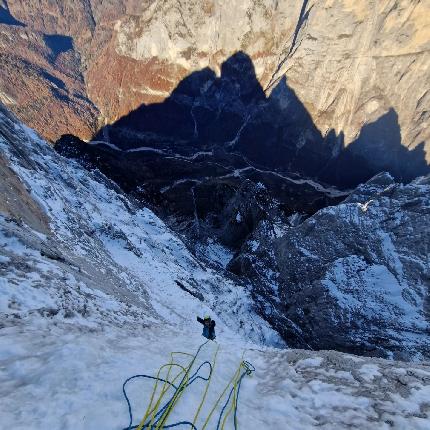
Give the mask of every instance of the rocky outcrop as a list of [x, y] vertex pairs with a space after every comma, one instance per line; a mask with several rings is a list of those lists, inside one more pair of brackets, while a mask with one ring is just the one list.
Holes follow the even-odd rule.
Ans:
[[0, 155], [0, 175], [2, 179], [0, 183], [0, 213], [4, 214], [9, 220], [13, 220], [19, 224], [25, 223], [30, 226], [35, 230], [45, 234], [49, 231], [49, 224], [46, 216], [37, 203], [31, 197], [28, 191], [13, 171], [9, 167], [5, 159]]
[[[99, 109], [101, 116], [78, 97], [73, 98], [74, 90], [68, 89], [66, 93], [70, 100], [57, 99], [55, 109], [47, 103], [39, 103], [37, 110], [25, 109], [20, 116], [45, 135], [60, 137], [64, 128], [84, 139], [96, 124], [113, 122], [141, 105], [163, 101], [171, 94], [182, 79], [195, 71], [208, 67], [219, 76], [224, 61], [239, 50], [251, 57], [257, 78], [266, 95], [278, 100], [278, 105], [290, 113], [295, 97], [303, 103], [304, 111], [294, 116], [299, 136], [296, 145], [298, 151], [314, 140], [312, 127], [303, 127], [308, 115], [321, 135], [320, 143], [325, 145], [325, 157], [333, 160], [320, 166], [314, 173], [327, 181], [343, 185], [353, 185], [380, 170], [389, 170], [397, 177], [409, 179], [415, 175], [426, 173], [429, 161], [428, 106], [430, 102], [429, 81], [429, 4], [425, 1], [308, 0], [254, 1], [227, 2], [223, 0], [143, 2], [124, 0], [108, 4], [99, 0], [89, 0], [84, 2], [9, 0], [2, 6], [10, 18], [1, 20], [2, 34], [8, 36], [18, 29], [47, 35], [58, 34], [72, 39], [74, 56], [80, 58], [78, 68], [85, 78], [85, 94]], [[3, 98], [19, 114], [20, 107], [41, 91], [37, 85], [18, 86], [13, 90], [2, 83]], [[28, 46], [21, 56], [29, 63], [15, 68], [12, 55], [2, 60], [12, 80], [18, 69], [31, 70], [36, 61], [32, 50]], [[370, 171], [364, 175], [354, 171], [352, 177], [345, 178], [344, 170], [359, 160], [370, 164]], [[36, 112], [46, 118], [52, 113], [54, 121], [37, 121], [33, 116]], [[78, 110], [86, 128], [69, 111], [73, 107]], [[69, 127], [59, 128], [52, 126], [61, 120]], [[278, 87], [283, 78], [287, 84]], [[44, 83], [52, 91], [52, 84]]]
[[254, 280], [256, 298], [262, 313], [284, 336], [288, 342], [320, 349], [331, 348], [363, 354], [387, 356], [403, 359], [430, 357], [430, 269], [428, 257], [430, 253], [430, 177], [422, 177], [407, 185], [399, 185], [387, 174], [381, 174], [360, 187], [340, 205], [326, 208], [295, 226], [282, 230], [266, 222], [262, 223], [229, 267], [238, 274], [246, 274]]
[[[213, 147], [199, 148], [195, 141], [182, 141], [178, 148], [175, 140], [165, 138], [162, 145], [151, 146], [152, 135], [139, 139], [132, 133], [128, 135], [120, 134], [109, 143], [103, 142], [84, 143], [73, 136], [65, 136], [55, 144], [56, 150], [65, 156], [77, 159], [89, 169], [99, 169], [118, 184], [126, 192], [152, 208], [175, 229], [194, 241], [204, 241], [208, 238], [216, 239], [227, 247], [237, 251], [262, 220], [283, 223], [287, 222], [287, 217], [298, 212], [307, 217], [326, 205], [338, 203], [347, 193], [292, 175], [281, 175], [272, 170], [259, 168], [250, 163], [243, 155], [230, 153]], [[111, 136], [119, 131], [111, 128]]]
[[[243, 351], [256, 370], [252, 377], [243, 380], [238, 418], [243, 429], [302, 429], [329, 428], [341, 430], [385, 428], [426, 428], [429, 421], [430, 363], [407, 363], [360, 357], [333, 351], [308, 351], [288, 349], [253, 309], [248, 283], [243, 283], [193, 257], [181, 241], [147, 208], [142, 209], [97, 171], [89, 172], [55, 153], [47, 143], [5, 111], [0, 104], [0, 354], [1, 358], [0, 415], [3, 428], [57, 429], [62, 428], [123, 428], [128, 419], [126, 406], [120, 393], [121, 382], [132, 373], [143, 372], [163, 366], [172, 350], [201, 351], [195, 362], [196, 378], [213, 375], [208, 401], [218, 396], [243, 360]], [[209, 344], [202, 349], [201, 329], [194, 316], [207, 313], [216, 319], [217, 345]], [[203, 390], [205, 383], [197, 384], [175, 414], [183, 419], [192, 419], [194, 412], [193, 397]], [[151, 385], [138, 385], [128, 391], [134, 410], [141, 413], [137, 393], [148, 398]], [[36, 399], [49, 399], [52, 411], [34, 406]], [[218, 360], [215, 374], [203, 362], [210, 357]], [[225, 395], [212, 416], [214, 427], [225, 402]], [[245, 186], [241, 192], [245, 196], [259, 191]], [[234, 414], [227, 415], [225, 423], [234, 427]], [[239, 210], [246, 216], [247, 206], [241, 203]], [[265, 205], [262, 193], [254, 199]], [[298, 217], [291, 217], [290, 224], [295, 225]]]
[[266, 96], [258, 81], [250, 58], [246, 54], [238, 52], [222, 64], [220, 78], [208, 68], [194, 73], [180, 83], [171, 96], [162, 103], [140, 107], [111, 125], [103, 127], [95, 139], [87, 144], [71, 136], [65, 136], [56, 143], [55, 148], [64, 155], [80, 159], [89, 168], [97, 167], [129, 193], [152, 205], [164, 219], [168, 219], [178, 228], [197, 238], [216, 237], [225, 245], [237, 250], [262, 219], [282, 219], [296, 212], [309, 215], [329, 204], [334, 204], [347, 194], [312, 181], [292, 172], [296, 170], [311, 174], [326, 160], [320, 135], [308, 117], [308, 136], [312, 143], [305, 146], [298, 155], [295, 145], [300, 133], [289, 115], [283, 115], [276, 100]]

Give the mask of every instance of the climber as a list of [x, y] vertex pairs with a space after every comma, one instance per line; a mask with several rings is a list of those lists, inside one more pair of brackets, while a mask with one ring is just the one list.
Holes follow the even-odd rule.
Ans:
[[203, 330], [202, 335], [208, 339], [213, 340], [215, 339], [215, 321], [210, 318], [210, 317], [206, 315], [203, 320], [199, 317], [197, 317], [197, 321], [203, 324]]

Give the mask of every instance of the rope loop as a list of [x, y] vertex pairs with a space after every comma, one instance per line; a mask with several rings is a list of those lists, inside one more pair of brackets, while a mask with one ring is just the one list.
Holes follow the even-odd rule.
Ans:
[[[124, 430], [159, 430], [182, 426], [187, 426], [192, 430], [199, 430], [195, 424], [206, 398], [213, 373], [219, 349], [218, 345], [212, 361], [203, 361], [190, 377], [191, 370], [201, 350], [209, 342], [207, 341], [200, 345], [195, 354], [180, 352], [170, 352], [170, 362], [161, 366], [158, 371], [156, 376], [141, 374], [134, 375], [126, 379], [122, 388], [123, 394], [128, 406], [129, 424]], [[205, 429], [217, 407], [227, 390], [231, 387], [228, 397], [219, 415], [216, 430], [223, 430], [229, 416], [233, 413], [234, 423], [234, 429], [237, 430], [237, 412], [239, 395], [241, 383], [244, 376], [250, 375], [255, 371], [255, 367], [243, 358], [242, 353], [242, 359], [237, 369], [212, 408], [200, 430]], [[192, 422], [188, 421], [181, 421], [171, 424], [165, 424], [186, 389], [199, 380], [206, 381], [206, 386], [201, 400]], [[128, 382], [139, 378], [151, 379], [155, 381], [146, 411], [139, 424], [133, 426], [133, 416], [131, 404], [126, 389]], [[191, 358], [187, 366], [174, 362], [174, 355], [183, 355]], [[174, 390], [169, 400], [165, 401], [166, 392]], [[200, 371], [204, 368], [208, 369], [207, 376], [201, 375]], [[162, 372], [167, 368], [167, 375], [162, 378]], [[178, 369], [176, 375], [171, 374], [176, 372], [172, 369]], [[231, 405], [226, 412], [229, 403]]]
[[254, 366], [252, 364], [245, 360], [243, 360], [242, 363], [242, 365], [245, 369], [247, 375], [251, 375], [256, 370]]

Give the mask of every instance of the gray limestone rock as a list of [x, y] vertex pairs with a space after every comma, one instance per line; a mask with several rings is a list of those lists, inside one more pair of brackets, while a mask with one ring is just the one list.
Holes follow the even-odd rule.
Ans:
[[322, 209], [298, 225], [287, 228], [277, 236], [273, 232], [276, 226], [263, 224], [243, 247], [241, 254], [229, 265], [236, 273], [251, 274], [261, 311], [289, 343], [321, 349], [331, 348], [363, 354], [406, 359], [430, 357], [430, 259], [430, 177], [421, 177], [406, 185], [397, 183], [387, 174], [380, 174], [358, 188], [341, 204]]

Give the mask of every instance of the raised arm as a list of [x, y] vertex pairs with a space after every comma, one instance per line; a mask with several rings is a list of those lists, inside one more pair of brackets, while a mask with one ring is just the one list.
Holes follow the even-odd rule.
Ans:
[[197, 316], [197, 321], [202, 324], [204, 324], [204, 320]]

